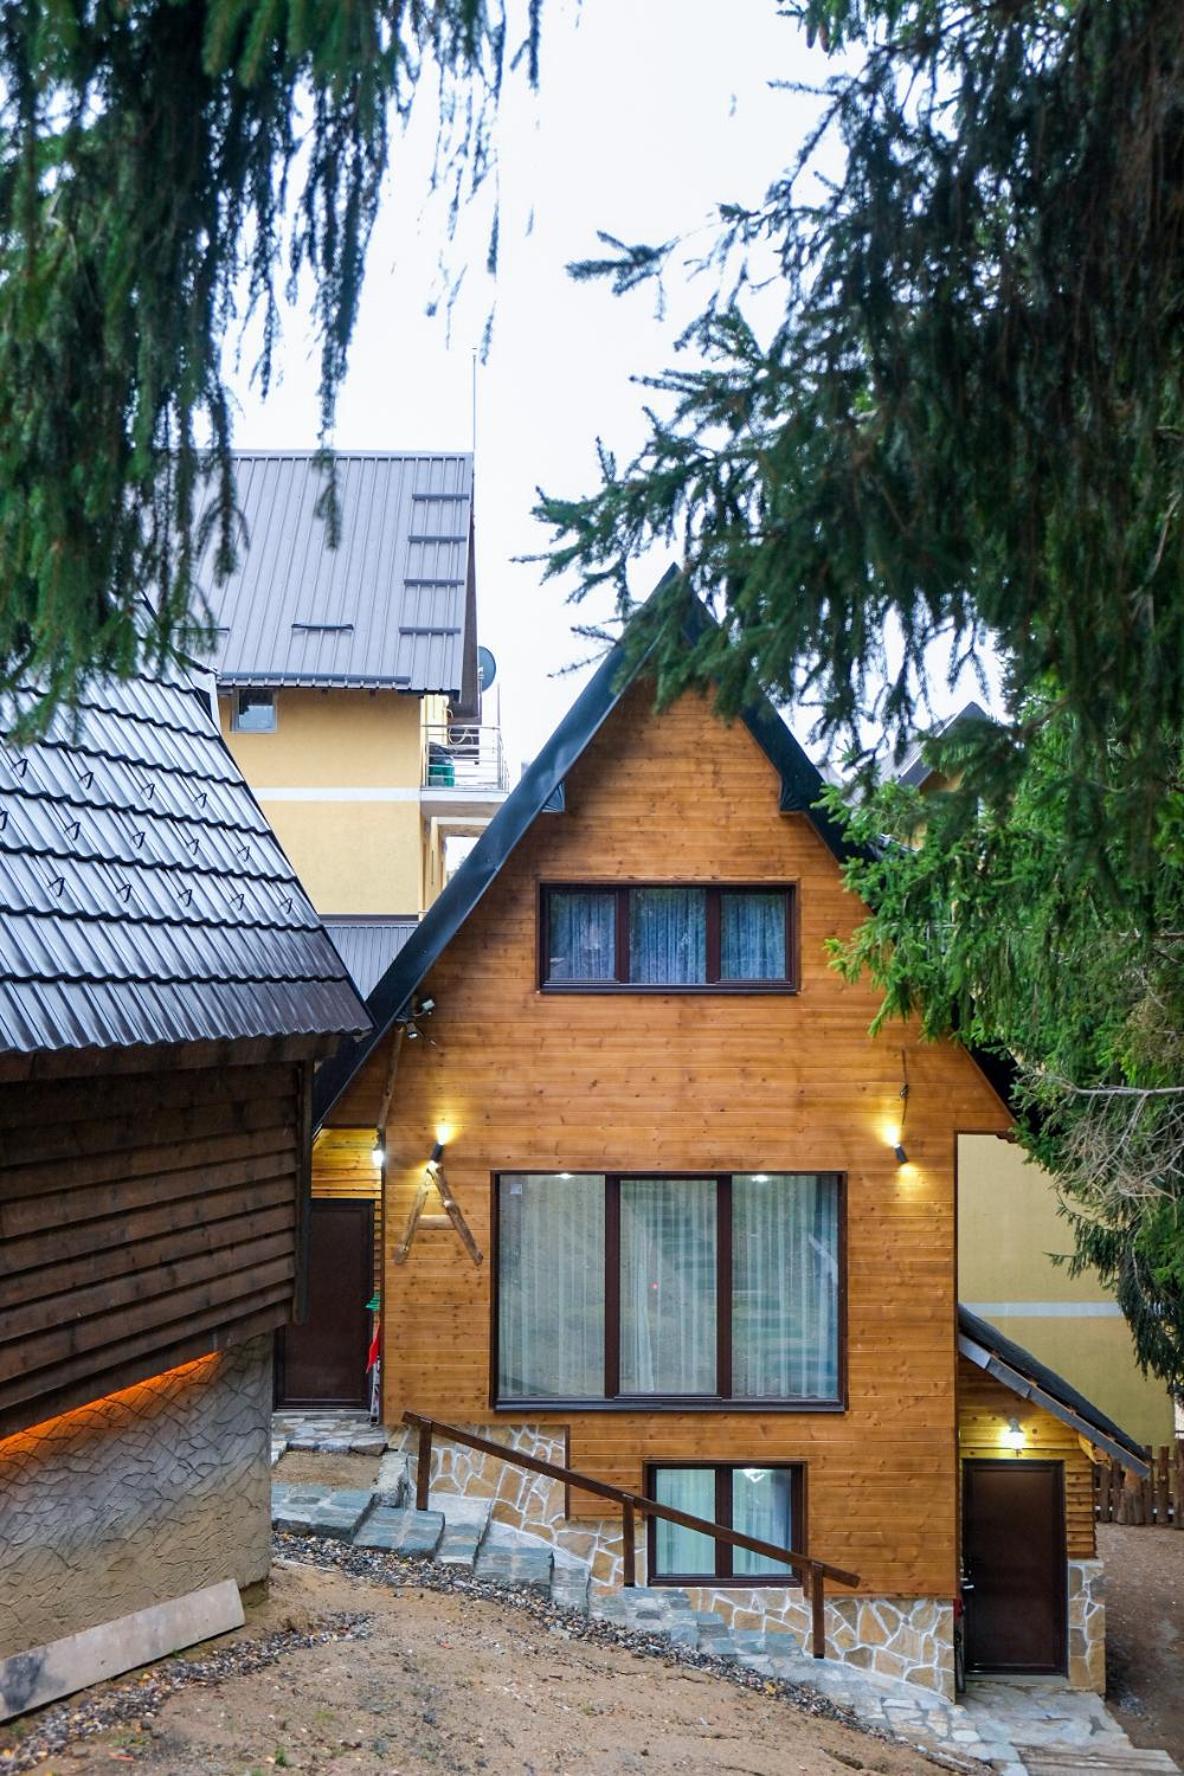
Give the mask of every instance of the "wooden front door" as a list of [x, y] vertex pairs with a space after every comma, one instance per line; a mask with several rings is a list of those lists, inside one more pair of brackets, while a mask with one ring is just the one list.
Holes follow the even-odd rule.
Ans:
[[307, 1317], [302, 1324], [285, 1327], [280, 1343], [277, 1383], [280, 1403], [289, 1406], [366, 1406], [369, 1400], [366, 1366], [371, 1320], [365, 1306], [373, 1291], [374, 1203], [366, 1199], [312, 1200], [308, 1250]]
[[1062, 1674], [1066, 1668], [1067, 1573], [1065, 1544], [1063, 1467], [1060, 1462], [1015, 1459], [966, 1461], [963, 1467], [963, 1561], [968, 1585], [965, 1622], [967, 1666], [969, 1671], [1024, 1674]]

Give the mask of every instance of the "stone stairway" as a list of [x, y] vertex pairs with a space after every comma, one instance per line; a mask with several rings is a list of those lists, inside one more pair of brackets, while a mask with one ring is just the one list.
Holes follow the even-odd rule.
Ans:
[[788, 1633], [730, 1630], [719, 1614], [694, 1609], [687, 1592], [668, 1587], [592, 1592], [590, 1567], [567, 1551], [493, 1520], [491, 1500], [432, 1490], [427, 1511], [416, 1510], [407, 1454], [386, 1448], [385, 1433], [366, 1424], [342, 1425], [294, 1436], [277, 1418], [273, 1464], [287, 1447], [338, 1453], [382, 1453], [374, 1489], [338, 1489], [318, 1484], [273, 1484], [272, 1523], [280, 1532], [326, 1539], [364, 1550], [435, 1562], [489, 1585], [529, 1590], [559, 1607], [629, 1630], [660, 1637], [674, 1645], [815, 1691], [865, 1722], [932, 1751], [974, 1761], [1006, 1776], [1168, 1776], [1178, 1768], [1166, 1753], [1136, 1750], [1099, 1698], [1051, 1690], [1026, 1691], [996, 1684], [975, 1685], [962, 1707], [918, 1686], [888, 1679], [838, 1660], [809, 1658]]
[[[804, 1655], [788, 1634], [730, 1631], [719, 1614], [694, 1609], [685, 1590], [643, 1587], [591, 1594], [589, 1565], [564, 1550], [492, 1520], [492, 1501], [433, 1491], [426, 1511], [415, 1509], [407, 1456], [385, 1451], [374, 1491], [314, 1485], [273, 1483], [272, 1525], [282, 1532], [331, 1540], [360, 1549], [434, 1562], [470, 1575], [484, 1584], [530, 1590], [559, 1606], [628, 1630], [661, 1637], [676, 1646], [813, 1689], [866, 1722], [921, 1744], [988, 1761], [1011, 1776], [1023, 1776], [1023, 1768], [1008, 1745], [987, 1746], [960, 1710], [933, 1693], [905, 1683], [894, 1683], [833, 1660], [817, 1661]], [[340, 1436], [336, 1453], [345, 1453]]]

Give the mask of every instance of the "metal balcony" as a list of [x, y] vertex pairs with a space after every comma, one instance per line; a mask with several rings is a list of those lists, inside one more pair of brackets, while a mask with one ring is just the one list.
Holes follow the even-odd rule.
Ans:
[[500, 728], [480, 724], [452, 723], [427, 725], [423, 731], [421, 775], [421, 788], [435, 798], [463, 800], [475, 794], [486, 796], [504, 796], [510, 788]]

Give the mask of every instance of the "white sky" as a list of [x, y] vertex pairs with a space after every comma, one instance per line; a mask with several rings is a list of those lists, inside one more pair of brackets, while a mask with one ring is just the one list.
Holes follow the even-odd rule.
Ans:
[[[719, 200], [755, 200], [790, 159], [816, 112], [815, 101], [768, 88], [769, 79], [821, 80], [826, 60], [765, 0], [587, 0], [579, 11], [567, 0], [553, 0], [544, 8], [541, 91], [535, 101], [521, 82], [508, 93], [500, 123], [501, 253], [496, 289], [483, 275], [489, 216], [478, 209], [466, 217], [451, 263], [472, 265], [449, 330], [442, 315], [427, 315], [445, 221], [443, 206], [423, 203], [433, 135], [430, 100], [404, 143], [395, 141], [389, 187], [371, 246], [365, 291], [335, 438], [339, 448], [458, 449], [472, 442], [472, 356], [493, 302], [496, 323], [489, 359], [477, 372], [476, 522], [480, 638], [498, 658], [501, 712], [513, 780], [568, 706], [587, 675], [562, 672], [590, 652], [570, 626], [606, 613], [568, 605], [558, 582], [540, 583], [541, 568], [514, 559], [545, 548], [549, 534], [530, 517], [537, 484], [562, 495], [590, 492], [597, 483], [595, 441], [599, 434], [623, 461], [644, 439], [643, 392], [630, 378], [666, 367], [679, 326], [700, 308], [707, 289], [670, 287], [669, 314], [656, 318], [652, 291], [614, 299], [606, 284], [576, 285], [564, 272], [568, 261], [598, 253], [598, 227], [627, 240], [658, 240], [701, 227]], [[240, 379], [236, 443], [243, 448], [301, 448], [316, 444], [316, 351], [305, 315], [286, 315], [281, 382], [265, 403]], [[662, 556], [636, 570], [634, 589], [642, 595], [666, 565]]]

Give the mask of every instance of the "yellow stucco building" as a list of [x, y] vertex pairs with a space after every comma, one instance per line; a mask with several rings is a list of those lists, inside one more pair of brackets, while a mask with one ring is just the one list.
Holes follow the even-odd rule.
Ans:
[[[1140, 1442], [1157, 1447], [1174, 1436], [1174, 1404], [1163, 1383], [1142, 1373], [1136, 1361], [1131, 1333], [1116, 1301], [1093, 1271], [1074, 1278], [1058, 1259], [1072, 1254], [1073, 1238], [1070, 1222], [1059, 1213], [1055, 1181], [1027, 1157], [1020, 1145], [986, 1134], [962, 1134], [958, 1140], [958, 1288], [960, 1302], [1057, 1371]], [[917, 753], [905, 763], [901, 779], [926, 794], [938, 792], [949, 783]], [[988, 719], [979, 705], [970, 702], [953, 722]]]
[[478, 835], [508, 790], [498, 725], [482, 718], [483, 688], [477, 641], [472, 458], [466, 454], [341, 453], [337, 459], [340, 535], [334, 550], [319, 509], [326, 483], [312, 452], [269, 452], [235, 459], [243, 535], [236, 574], [216, 588], [210, 562], [203, 576], [217, 633], [216, 675], [222, 728], [230, 748], [312, 899], [366, 992], [444, 884], [448, 840]]

